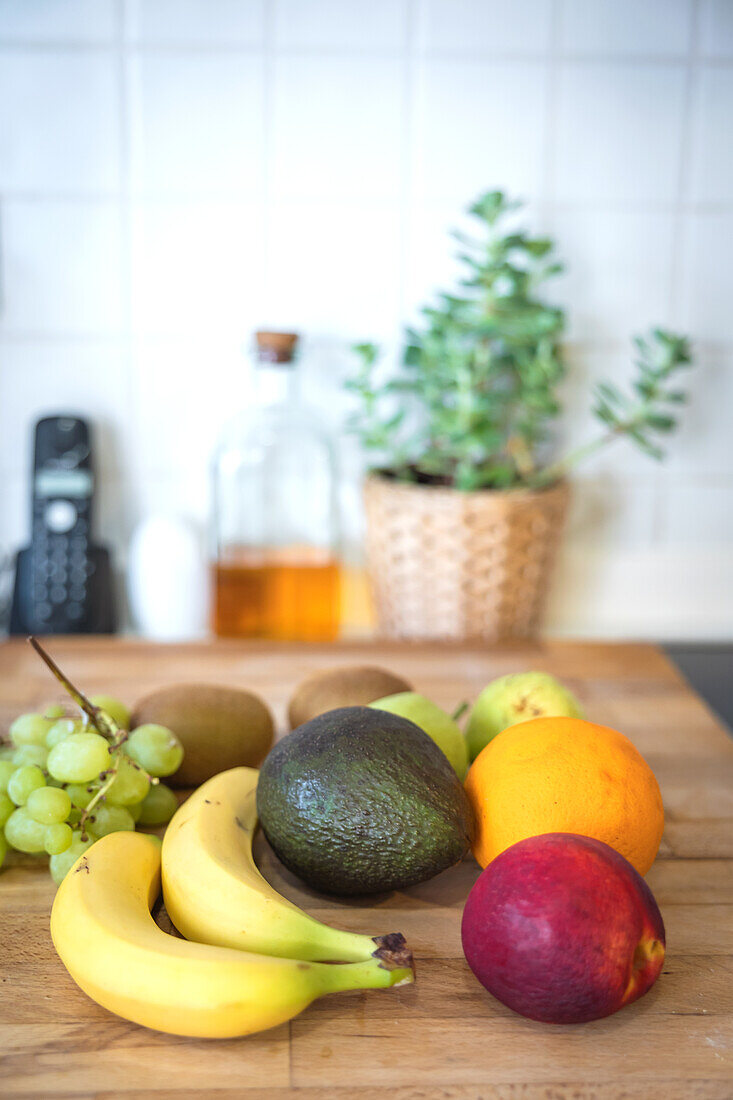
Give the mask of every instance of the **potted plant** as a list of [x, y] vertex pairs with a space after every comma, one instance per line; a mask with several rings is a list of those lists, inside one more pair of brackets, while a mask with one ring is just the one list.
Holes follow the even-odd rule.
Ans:
[[496, 191], [481, 196], [470, 208], [478, 233], [456, 233], [465, 274], [455, 292], [439, 294], [437, 302], [422, 310], [424, 325], [407, 329], [404, 355], [397, 376], [381, 380], [378, 348], [372, 344], [358, 344], [359, 370], [346, 384], [360, 401], [349, 423], [373, 458], [365, 485], [367, 565], [381, 633], [391, 637], [496, 639], [533, 636], [540, 624], [551, 566], [567, 509], [569, 472], [592, 453], [623, 435], [652, 457], [662, 457], [656, 437], [675, 428], [674, 407], [685, 400], [673, 377], [692, 361], [685, 338], [657, 329], [635, 340], [637, 375], [628, 394], [609, 382], [597, 385], [593, 409], [602, 426], [598, 437], [576, 451], [556, 456], [550, 430], [560, 411], [559, 388], [565, 374], [561, 344], [565, 312], [545, 300], [543, 284], [562, 270], [552, 240], [505, 227], [507, 216], [520, 205]]

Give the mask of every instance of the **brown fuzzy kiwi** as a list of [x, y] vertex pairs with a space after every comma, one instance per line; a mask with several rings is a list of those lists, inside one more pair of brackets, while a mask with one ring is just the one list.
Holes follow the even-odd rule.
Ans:
[[178, 736], [184, 747], [184, 757], [180, 769], [165, 782], [180, 787], [196, 786], [223, 770], [239, 766], [258, 767], [272, 746], [274, 730], [273, 718], [265, 703], [256, 695], [248, 691], [221, 686], [202, 684], [179, 684], [155, 691], [137, 703], [131, 718], [131, 728], [146, 723], [155, 723], [168, 727]]
[[288, 716], [291, 730], [327, 711], [344, 706], [364, 705], [389, 695], [413, 690], [412, 685], [401, 677], [381, 668], [372, 666], [346, 666], [326, 669], [312, 674], [300, 683], [293, 693], [288, 706]]

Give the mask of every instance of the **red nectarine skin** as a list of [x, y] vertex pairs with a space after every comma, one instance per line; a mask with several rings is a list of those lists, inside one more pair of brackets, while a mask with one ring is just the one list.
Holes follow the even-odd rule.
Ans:
[[664, 962], [665, 932], [662, 917], [649, 887], [626, 859], [602, 841], [569, 833], [550, 833], [522, 840], [496, 857], [481, 874], [468, 897], [461, 922], [464, 954], [477, 979], [498, 999], [521, 1015], [544, 1022], [577, 1023], [607, 1016], [642, 996], [656, 980]]

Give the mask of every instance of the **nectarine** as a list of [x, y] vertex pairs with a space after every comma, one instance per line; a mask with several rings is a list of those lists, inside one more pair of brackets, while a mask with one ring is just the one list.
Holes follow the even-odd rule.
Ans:
[[470, 968], [488, 991], [513, 1010], [535, 1020], [558, 1023], [579, 1023], [607, 1016], [645, 994], [661, 972], [665, 951], [665, 929], [656, 901], [643, 879], [623, 856], [601, 841], [571, 833], [550, 833], [524, 839], [499, 854], [480, 875], [466, 901], [462, 924], [463, 949]]

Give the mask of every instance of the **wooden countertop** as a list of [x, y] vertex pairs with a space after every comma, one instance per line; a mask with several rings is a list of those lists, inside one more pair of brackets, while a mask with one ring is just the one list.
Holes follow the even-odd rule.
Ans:
[[[340, 1096], [372, 1100], [387, 1093], [399, 1100], [731, 1100], [733, 1088], [733, 745], [721, 725], [656, 648], [640, 645], [550, 643], [497, 650], [372, 644], [309, 647], [251, 643], [160, 646], [128, 640], [51, 639], [48, 647], [70, 676], [88, 693], [106, 691], [130, 702], [152, 688], [180, 680], [218, 682], [256, 689], [269, 701], [281, 725], [289, 692], [306, 672], [335, 663], [376, 662], [400, 672], [447, 709], [474, 695], [491, 677], [535, 667], [553, 672], [579, 694], [591, 719], [619, 728], [635, 742], [659, 777], [668, 821], [659, 858], [647, 877], [667, 924], [668, 955], [663, 974], [647, 997], [606, 1020], [570, 1027], [540, 1025], [513, 1014], [482, 989], [463, 961], [459, 933], [462, 904], [479, 870], [471, 860], [420, 886], [366, 903], [340, 904], [313, 894], [280, 867], [263, 841], [260, 846], [261, 867], [278, 889], [320, 918], [355, 931], [401, 929], [415, 951], [418, 978], [415, 986], [387, 992], [347, 993], [322, 999], [288, 1025], [240, 1040], [198, 1041], [159, 1035], [106, 1013], [77, 989], [55, 955], [47, 928], [54, 888], [46, 869], [23, 857], [0, 872], [0, 1093], [3, 1097], [191, 1100], [195, 1097], [320, 1100]], [[46, 671], [24, 642], [0, 646], [0, 730], [18, 713], [58, 697]]]

